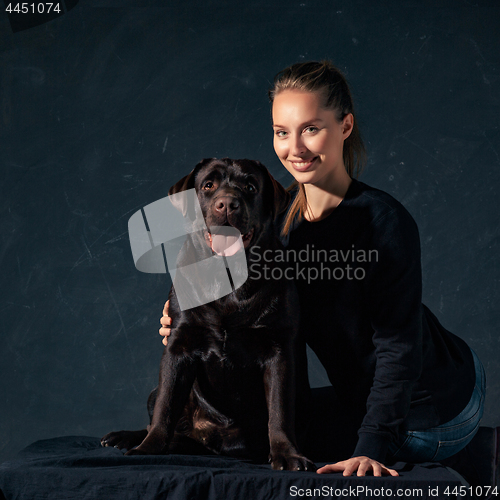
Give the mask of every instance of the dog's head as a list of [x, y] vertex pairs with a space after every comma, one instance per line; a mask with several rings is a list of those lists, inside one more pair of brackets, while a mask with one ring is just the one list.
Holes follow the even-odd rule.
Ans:
[[[210, 228], [229, 226], [236, 228], [241, 234], [243, 243], [245, 249], [255, 244], [272, 231], [272, 227], [275, 216], [288, 206], [290, 196], [280, 184], [273, 178], [264, 165], [257, 161], [244, 159], [240, 160], [233, 160], [228, 158], [218, 159], [212, 158], [202, 160], [191, 172], [170, 188], [168, 195], [194, 188], [196, 192], [206, 224], [209, 229], [205, 236], [207, 244], [214, 250], [214, 236]], [[189, 218], [194, 219], [194, 208], [181, 203], [177, 207]]]

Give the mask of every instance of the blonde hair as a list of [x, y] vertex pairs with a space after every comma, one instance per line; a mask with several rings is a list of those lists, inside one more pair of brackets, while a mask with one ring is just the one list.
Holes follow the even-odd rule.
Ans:
[[[353, 104], [350, 90], [347, 82], [341, 71], [328, 61], [306, 62], [293, 64], [275, 75], [273, 88], [267, 93], [272, 104], [275, 96], [285, 90], [298, 90], [317, 93], [322, 100], [322, 104], [325, 109], [330, 109], [336, 112], [336, 118], [340, 123], [348, 113], [354, 114]], [[344, 142], [343, 151], [343, 159], [346, 170], [350, 177], [358, 177], [361, 172], [366, 161], [366, 151], [359, 130], [355, 118], [352, 132]], [[307, 209], [307, 203], [304, 185], [295, 181], [288, 188], [288, 192], [298, 186], [298, 191], [287, 213], [282, 231], [283, 236], [287, 235], [294, 219], [297, 215], [300, 221]]]

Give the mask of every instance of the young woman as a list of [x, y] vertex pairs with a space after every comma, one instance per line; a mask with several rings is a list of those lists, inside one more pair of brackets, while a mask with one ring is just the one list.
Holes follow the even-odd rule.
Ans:
[[[300, 329], [305, 340], [315, 352], [328, 373], [333, 389], [312, 391], [310, 421], [301, 450], [313, 460], [324, 461], [342, 449], [342, 460], [318, 469], [319, 473], [342, 471], [344, 475], [398, 474], [383, 463], [398, 461], [417, 462], [440, 461], [460, 451], [477, 432], [484, 407], [485, 375], [480, 361], [463, 340], [444, 329], [433, 314], [421, 302], [421, 276], [419, 235], [415, 222], [403, 206], [388, 194], [356, 180], [364, 159], [364, 147], [356, 122], [349, 88], [341, 72], [329, 62], [308, 62], [295, 64], [279, 73], [269, 94], [271, 100], [275, 153], [296, 181], [290, 187], [293, 197], [288, 211], [279, 224], [287, 256], [308, 255], [307, 262], [299, 261], [302, 271], [295, 276], [301, 304]], [[166, 303], [160, 331], [166, 343], [170, 322]], [[297, 260], [289, 264], [298, 270]]]

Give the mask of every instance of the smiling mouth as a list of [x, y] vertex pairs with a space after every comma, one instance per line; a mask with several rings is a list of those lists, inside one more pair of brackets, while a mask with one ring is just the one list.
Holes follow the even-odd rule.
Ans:
[[242, 234], [237, 229], [229, 225], [227, 226], [212, 227], [210, 232], [205, 232], [205, 240], [213, 252], [219, 255], [226, 256], [230, 256], [236, 254], [241, 248], [246, 249], [249, 245], [253, 237], [254, 229]]
[[314, 157], [306, 161], [300, 161], [300, 162], [289, 160], [295, 170], [300, 171], [305, 171], [309, 169], [318, 157]]

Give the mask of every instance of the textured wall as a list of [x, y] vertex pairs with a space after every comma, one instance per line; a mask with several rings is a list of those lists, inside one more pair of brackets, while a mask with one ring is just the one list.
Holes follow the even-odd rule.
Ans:
[[[134, 269], [127, 233], [127, 220], [138, 209], [166, 195], [168, 188], [202, 158], [216, 156], [259, 158], [284, 185], [292, 180], [274, 155], [267, 90], [276, 71], [299, 60], [329, 58], [346, 72], [353, 88], [361, 129], [368, 147], [369, 162], [361, 180], [391, 193], [406, 206], [421, 228], [424, 300], [447, 328], [466, 339], [486, 363], [489, 391], [484, 425], [500, 425], [499, 270], [500, 221], [499, 217], [500, 155], [499, 119], [500, 7], [498, 0], [386, 1], [383, 10], [376, 1], [301, 0], [292, 2], [244, 1], [167, 1], [81, 0], [71, 11], [43, 25], [13, 33], [4, 14], [0, 14], [0, 252], [1, 272], [0, 401], [0, 460], [38, 439], [74, 434], [97, 436], [121, 428], [141, 428], [147, 421], [145, 401], [156, 381], [162, 348], [157, 323], [171, 282], [166, 275], [144, 275]], [[313, 384], [321, 384], [321, 376], [313, 366]]]

